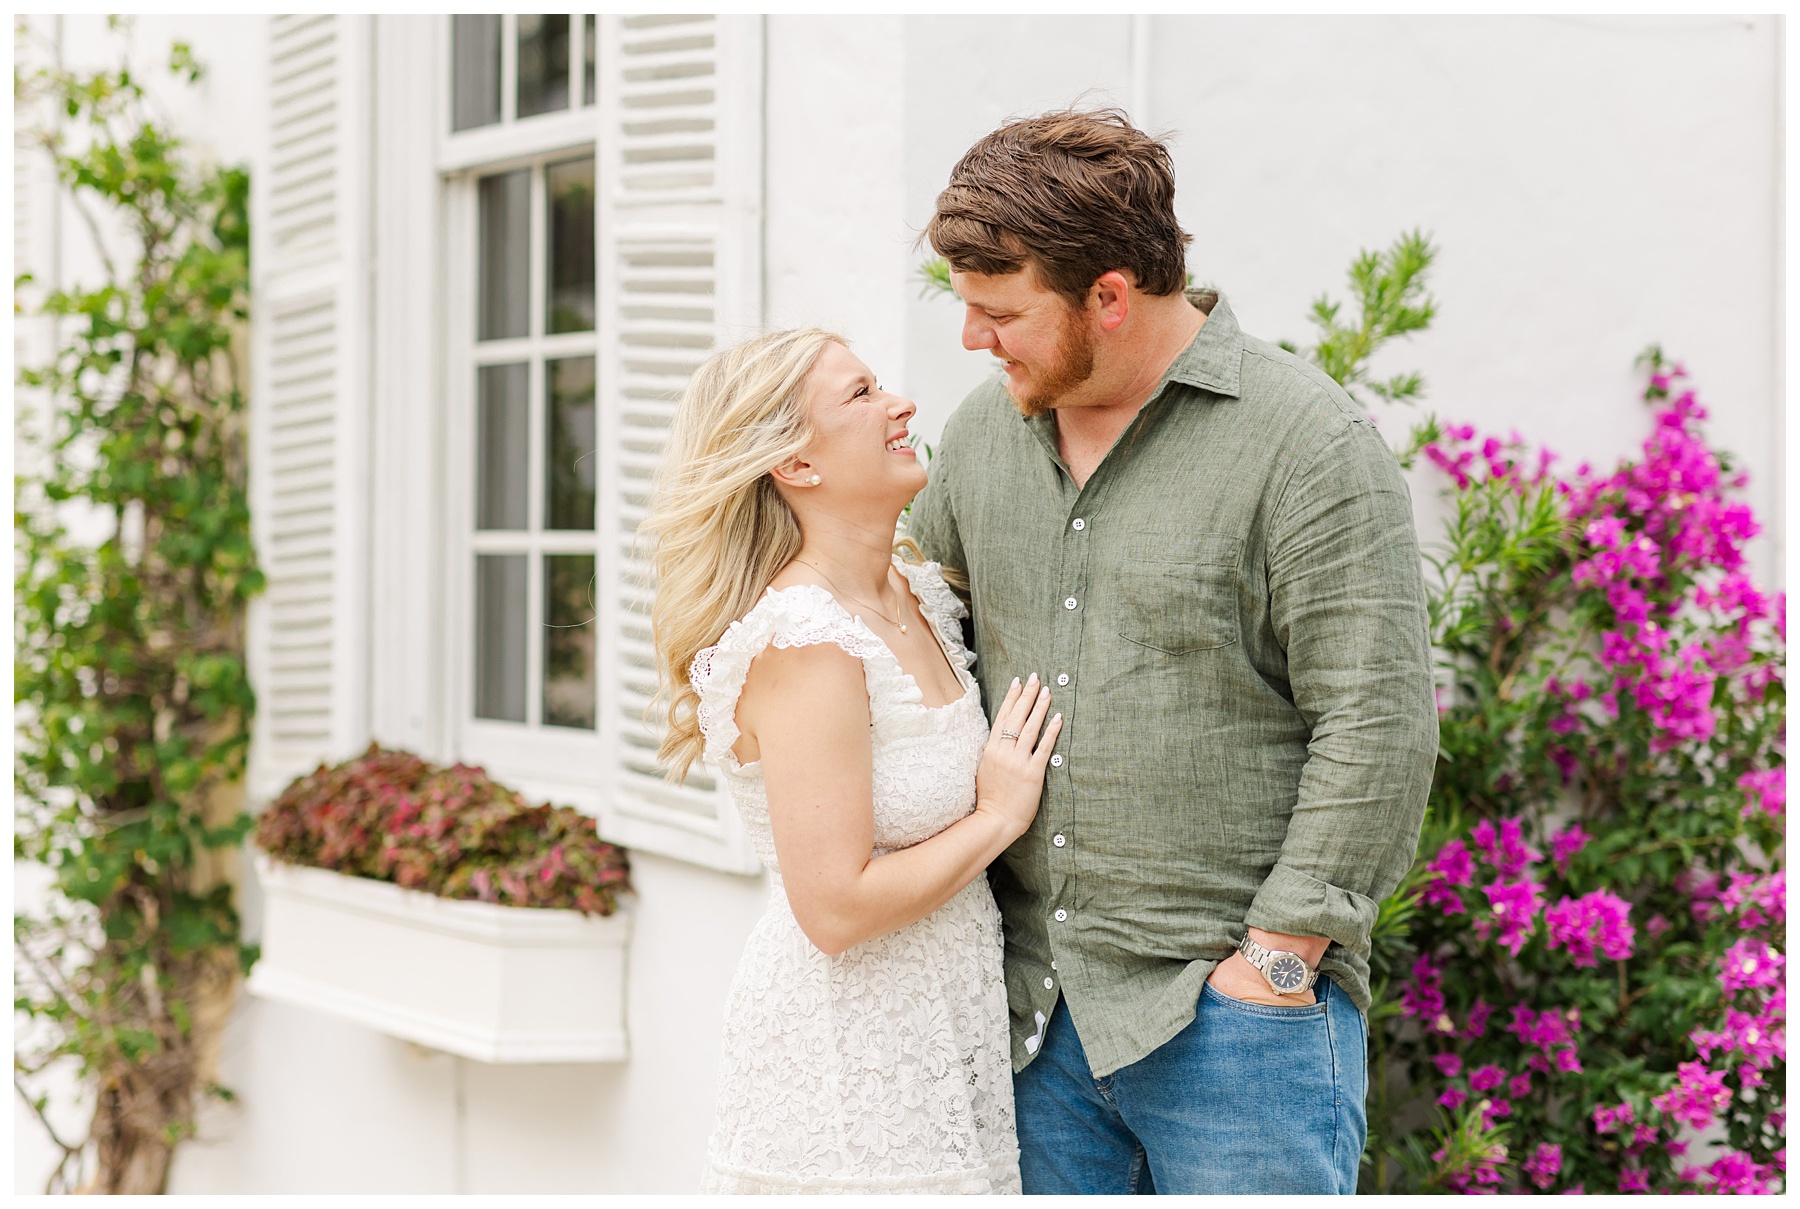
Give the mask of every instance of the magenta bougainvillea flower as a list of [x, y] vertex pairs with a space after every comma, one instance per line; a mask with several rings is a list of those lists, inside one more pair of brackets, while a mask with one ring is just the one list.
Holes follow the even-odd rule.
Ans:
[[1492, 932], [1497, 943], [1516, 957], [1534, 931], [1538, 914], [1543, 902], [1543, 886], [1526, 878], [1514, 881], [1497, 883], [1483, 888], [1491, 904], [1492, 919], [1478, 920], [1475, 925], [1476, 932], [1485, 939]]
[[1578, 899], [1563, 898], [1544, 912], [1548, 949], [1567, 948], [1574, 966], [1591, 968], [1597, 964], [1596, 951], [1613, 960], [1623, 960], [1631, 956], [1635, 930], [1629, 921], [1630, 904], [1608, 891], [1596, 890]]
[[1593, 1112], [1594, 1127], [1598, 1133], [1610, 1133], [1622, 1124], [1631, 1122], [1634, 1118], [1634, 1109], [1629, 1102], [1611, 1106], [1596, 1106]]
[[1679, 1064], [1677, 1084], [1654, 1101], [1656, 1107], [1673, 1119], [1696, 1130], [1703, 1130], [1712, 1124], [1719, 1110], [1729, 1103], [1732, 1093], [1725, 1085], [1723, 1074], [1708, 1069], [1701, 1061], [1689, 1061]]
[[[1419, 450], [1454, 485], [1431, 614], [1440, 657], [1440, 759], [1427, 842], [1408, 884], [1417, 909], [1393, 913], [1406, 937], [1383, 966], [1402, 1010], [1376, 1026], [1442, 1113], [1431, 1187], [1452, 1191], [1772, 1192], [1784, 1188], [1785, 934], [1785, 596], [1759, 587], [1753, 567], [1758, 521], [1737, 495], [1746, 478], [1701, 432], [1706, 414], [1680, 369], [1655, 360], [1647, 396], [1654, 410], [1641, 448], [1609, 470], [1585, 464], [1565, 472], [1552, 453], [1463, 425], [1441, 425]], [[1732, 1148], [1721, 1153], [1700, 1132], [1729, 1123]], [[1504, 1140], [1516, 1153], [1509, 1163], [1484, 1146]], [[1687, 1146], [1698, 1140], [1692, 1165], [1676, 1176]], [[1585, 1037], [1579, 1002], [1594, 1016]]]
[[1720, 981], [1728, 994], [1749, 988], [1773, 987], [1781, 982], [1781, 971], [1785, 964], [1785, 956], [1772, 945], [1752, 940], [1741, 940], [1729, 948], [1720, 961]]
[[1541, 1190], [1549, 1189], [1562, 1167], [1562, 1146], [1554, 1143], [1540, 1143], [1523, 1165], [1523, 1170], [1532, 1183]]
[[1567, 876], [1569, 862], [1592, 838], [1578, 821], [1555, 833], [1551, 838], [1552, 862], [1560, 875]]

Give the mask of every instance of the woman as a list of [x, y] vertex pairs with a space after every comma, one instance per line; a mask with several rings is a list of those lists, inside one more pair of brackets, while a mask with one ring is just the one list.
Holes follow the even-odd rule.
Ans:
[[697, 371], [681, 403], [650, 511], [658, 586], [653, 621], [669, 728], [661, 753], [678, 779], [702, 756], [719, 768], [776, 888], [752, 934], [729, 994], [718, 1112], [702, 1186], [708, 1192], [1019, 1192], [999, 917], [982, 872], [1031, 823], [1060, 723], [1037, 681], [1012, 685], [990, 736], [957, 622], [965, 612], [934, 565], [895, 557], [896, 519], [927, 478], [906, 438], [913, 404], [884, 391], [838, 336], [808, 329], [773, 333], [718, 353]]

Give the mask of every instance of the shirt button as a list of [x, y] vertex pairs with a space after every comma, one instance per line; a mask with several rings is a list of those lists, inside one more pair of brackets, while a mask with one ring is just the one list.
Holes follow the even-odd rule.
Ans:
[[1063, 756], [1059, 753], [1051, 756], [1050, 764], [1054, 767], [1060, 768], [1064, 762]]
[[1058, 674], [1057, 681], [1058, 686], [1067, 686], [1070, 680], [1068, 674]]
[[1053, 978], [1046, 976], [1044, 980], [1044, 986], [1046, 990], [1053, 989], [1054, 983]]
[[1066, 909], [1059, 908], [1054, 912], [1054, 917], [1057, 922], [1062, 922], [1066, 921], [1067, 915]]
[[1079, 532], [1084, 530], [1086, 524], [1084, 518], [1075, 518], [1072, 523], [1072, 527], [1075, 531]]
[[1066, 610], [1073, 610], [1077, 608], [1077, 600], [1073, 597], [1069, 597], [1063, 602]]
[[1066, 839], [1065, 835], [1061, 833], [1057, 833], [1053, 838], [1052, 842], [1057, 847], [1062, 848], [1066, 843]]

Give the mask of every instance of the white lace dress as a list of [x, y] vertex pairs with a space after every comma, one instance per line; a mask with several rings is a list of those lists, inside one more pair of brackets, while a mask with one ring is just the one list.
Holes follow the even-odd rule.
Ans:
[[985, 877], [978, 877], [931, 916], [831, 958], [815, 947], [799, 928], [782, 887], [760, 766], [735, 761], [736, 705], [751, 661], [764, 649], [833, 642], [863, 661], [872, 717], [874, 841], [877, 854], [919, 843], [971, 812], [987, 726], [956, 620], [965, 613], [933, 564], [913, 565], [897, 559], [965, 690], [961, 699], [937, 709], [926, 708], [918, 685], [879, 638], [818, 586], [772, 589], [692, 665], [708, 759], [720, 769], [774, 886], [768, 909], [749, 937], [727, 1003], [717, 1115], [700, 1190], [715, 1193], [1019, 1193], [1000, 920]]

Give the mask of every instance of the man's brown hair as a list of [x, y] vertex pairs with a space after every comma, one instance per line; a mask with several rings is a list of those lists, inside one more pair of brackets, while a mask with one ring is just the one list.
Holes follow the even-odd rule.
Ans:
[[1095, 280], [1110, 270], [1129, 271], [1145, 293], [1168, 296], [1185, 288], [1185, 248], [1191, 239], [1175, 218], [1172, 162], [1165, 146], [1133, 126], [1118, 108], [1087, 111], [1064, 110], [1009, 122], [977, 141], [956, 165], [925, 233], [935, 251], [957, 271], [1003, 276], [1035, 263], [1046, 285], [1080, 308]]

